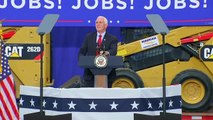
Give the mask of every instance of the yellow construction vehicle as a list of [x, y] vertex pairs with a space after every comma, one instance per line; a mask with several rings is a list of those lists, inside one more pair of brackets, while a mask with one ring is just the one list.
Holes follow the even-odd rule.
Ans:
[[[40, 40], [40, 36], [36, 33], [37, 27], [1, 27], [1, 37], [4, 41], [6, 45], [5, 51], [7, 56], [9, 57], [9, 63], [14, 77], [15, 83], [16, 95], [18, 99], [19, 97], [19, 91], [20, 85], [39, 86], [40, 86], [40, 73], [41, 69], [40, 64], [40, 60], [41, 56], [40, 55], [41, 49]], [[43, 58], [43, 85], [45, 86], [49, 86], [53, 84], [53, 80], [51, 79], [50, 72], [50, 35], [48, 34], [43, 36], [44, 45]]]
[[[173, 30], [168, 34], [166, 35], [165, 54], [166, 80], [167, 85], [182, 83], [182, 89], [183, 109], [191, 111], [201, 111], [209, 106], [210, 102], [212, 102], [212, 98], [213, 62], [213, 26], [206, 26], [200, 27], [181, 27]], [[117, 75], [116, 79], [112, 82], [112, 87], [132, 88], [145, 87], [157, 87], [162, 86], [162, 78], [163, 74], [162, 63], [162, 36], [160, 34], [138, 40], [134, 42], [118, 45], [118, 55], [122, 56], [126, 67], [116, 69]], [[9, 57], [9, 61], [16, 85], [17, 98], [19, 98], [19, 85], [40, 86], [40, 52], [41, 48], [39, 35], [36, 33], [37, 27], [1, 27], [1, 37], [4, 38], [6, 45], [6, 52]], [[44, 86], [49, 86], [53, 85], [53, 81], [51, 75], [50, 35], [48, 34], [43, 37], [44, 43], [43, 60], [43, 74]]]
[[[166, 85], [178, 84], [182, 84], [182, 104], [184, 110], [195, 111], [201, 111], [205, 109], [209, 106], [212, 101], [213, 91], [212, 87], [213, 75], [213, 26], [205, 26], [201, 27], [182, 27], [175, 29], [171, 30], [169, 34], [166, 35], [165, 40], [165, 68]], [[163, 64], [162, 35], [158, 34], [156, 35], [129, 43], [120, 45], [118, 47], [118, 51], [117, 55], [122, 56], [125, 64], [125, 68], [119, 68], [116, 70], [117, 74], [117, 78], [112, 82], [112, 87], [132, 88], [143, 87], [157, 87], [162, 86], [163, 71], [162, 62]]]

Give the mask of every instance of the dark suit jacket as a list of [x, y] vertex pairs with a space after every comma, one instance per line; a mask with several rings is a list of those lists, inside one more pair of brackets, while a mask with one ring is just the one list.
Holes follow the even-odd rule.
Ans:
[[[79, 56], [81, 55], [86, 56], [94, 56], [96, 55], [97, 41], [96, 43], [97, 34], [98, 33], [95, 32], [91, 33], [87, 34], [87, 35], [83, 44], [81, 48], [80, 47]], [[107, 33], [106, 33], [103, 39], [102, 40], [102, 46], [104, 46], [106, 51], [107, 51], [111, 54], [109, 55], [116, 55], [117, 53], [117, 45], [118, 41], [117, 37], [114, 36]]]
[[[97, 32], [95, 32], [91, 33], [87, 34], [87, 35], [83, 44], [82, 47], [81, 47], [78, 55], [81, 56], [81, 55], [86, 56], [94, 56], [96, 55], [97, 41], [96, 43], [97, 36]], [[104, 48], [106, 49], [104, 50], [109, 52], [111, 56], [113, 56], [117, 54], [117, 45], [118, 41], [117, 37], [114, 36], [106, 32], [106, 33], [103, 39], [102, 40], [102, 46], [106, 47]], [[84, 77], [83, 79], [87, 81], [88, 80], [94, 80], [94, 76], [89, 69], [85, 69], [84, 72]], [[109, 78], [110, 80], [110, 76], [112, 77], [115, 76], [115, 70], [112, 70], [114, 71], [110, 73]]]

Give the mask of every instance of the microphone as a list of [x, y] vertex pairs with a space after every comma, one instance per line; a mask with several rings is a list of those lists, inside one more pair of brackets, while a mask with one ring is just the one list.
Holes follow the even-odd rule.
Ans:
[[105, 47], [106, 41], [106, 39], [103, 39], [102, 44], [102, 52], [103, 50], [102, 54], [105, 56], [108, 56], [110, 54], [107, 50], [106, 52], [106, 45]]
[[102, 43], [100, 47], [101, 54], [104, 54], [105, 52], [105, 38], [104, 40], [103, 38]]
[[102, 43], [102, 47], [104, 53], [105, 51], [105, 39], [103, 39]]
[[96, 55], [100, 55], [101, 53], [101, 55], [104, 54], [105, 54], [105, 41], [107, 40], [103, 39], [101, 44], [100, 46], [97, 42], [96, 45], [97, 43], [96, 50]]
[[99, 55], [100, 55], [100, 47], [98, 43], [96, 43], [96, 56]]

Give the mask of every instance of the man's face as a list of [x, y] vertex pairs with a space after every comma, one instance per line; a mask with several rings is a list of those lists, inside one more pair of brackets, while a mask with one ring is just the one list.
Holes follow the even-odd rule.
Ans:
[[102, 17], [98, 18], [97, 17], [96, 24], [96, 28], [97, 32], [102, 33], [106, 31], [107, 26], [108, 25], [104, 23], [104, 18], [100, 18]]

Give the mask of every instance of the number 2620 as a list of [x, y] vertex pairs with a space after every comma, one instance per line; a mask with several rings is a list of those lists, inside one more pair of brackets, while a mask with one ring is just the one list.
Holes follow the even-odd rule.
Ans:
[[27, 47], [27, 52], [40, 52], [42, 50], [40, 49], [42, 48], [33, 46], [31, 47]]

